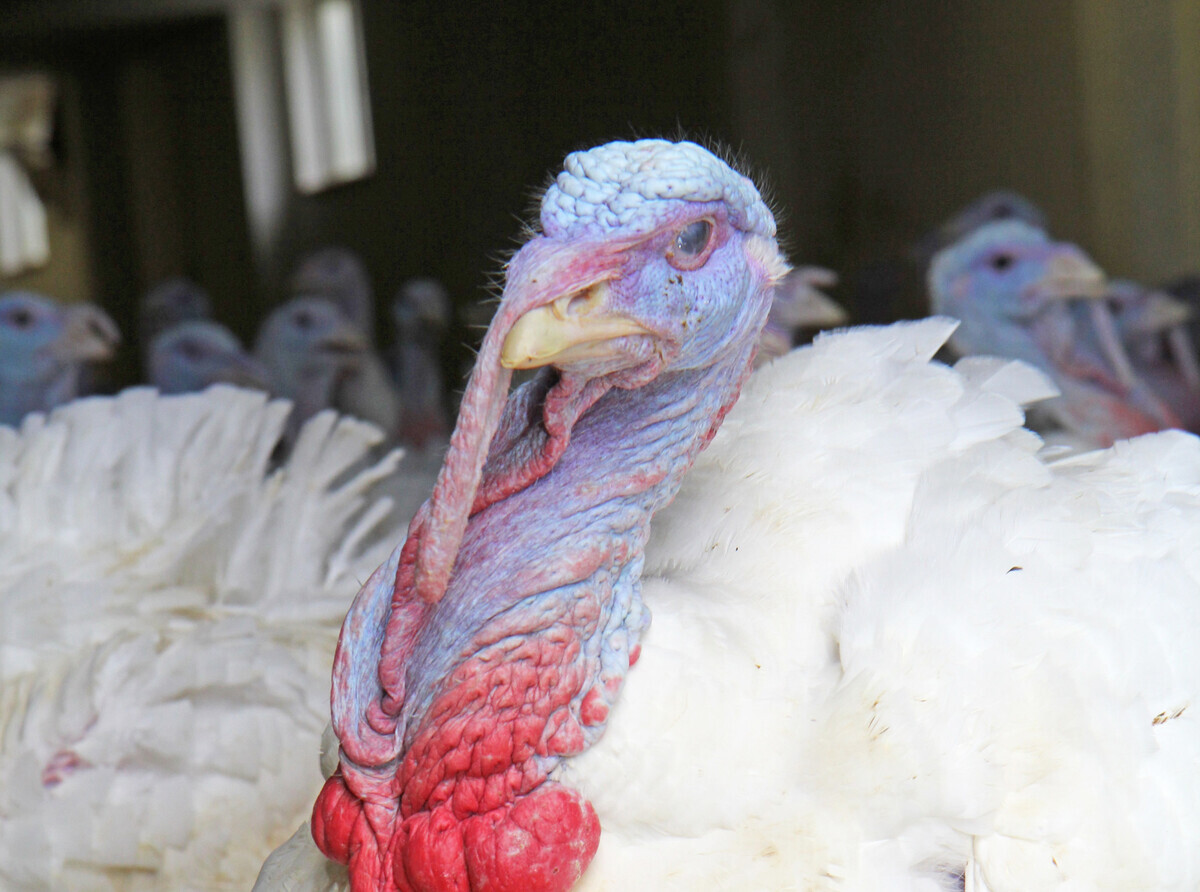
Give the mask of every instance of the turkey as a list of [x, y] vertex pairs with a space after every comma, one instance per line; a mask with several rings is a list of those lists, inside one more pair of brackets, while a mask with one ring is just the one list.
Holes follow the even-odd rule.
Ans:
[[316, 295], [303, 295], [291, 299], [273, 311], [261, 325], [254, 347], [255, 357], [267, 367], [273, 392], [294, 402], [295, 406], [285, 439], [290, 443], [303, 422], [321, 409], [332, 408], [372, 423], [394, 436], [399, 420], [400, 406], [383, 362], [375, 353], [366, 334], [344, 314], [332, 300]]
[[158, 334], [150, 344], [148, 365], [150, 383], [164, 394], [184, 393], [202, 390], [216, 382], [264, 389], [268, 388], [268, 372], [262, 364], [247, 353], [239, 340], [227, 327], [209, 320], [195, 320], [178, 323]]
[[837, 275], [833, 271], [818, 267], [806, 267], [791, 270], [777, 286], [767, 320], [762, 330], [755, 359], [756, 367], [791, 350], [800, 334], [806, 329], [811, 330], [830, 328], [845, 324], [849, 318], [844, 309], [820, 290], [837, 284]]
[[217, 386], [202, 393], [166, 397], [141, 387], [27, 417], [20, 429], [0, 428], [0, 883], [5, 892], [196, 890], [245, 892], [263, 860], [307, 814], [321, 781], [315, 756], [328, 715], [328, 677], [338, 629], [353, 589], [388, 551], [397, 529], [379, 525], [392, 508], [380, 495], [381, 482], [396, 470], [397, 456], [367, 461], [381, 434], [371, 426], [323, 412], [305, 425], [286, 464], [275, 469], [270, 460], [289, 408], [259, 392]]
[[161, 281], [142, 296], [138, 308], [138, 335], [142, 350], [148, 357], [148, 351], [156, 336], [169, 328], [183, 322], [209, 319], [212, 315], [212, 302], [208, 292], [187, 276], [176, 276]]
[[[1048, 464], [1020, 408], [1055, 393], [1043, 374], [1023, 363], [969, 356], [952, 369], [932, 360], [957, 324], [945, 318], [832, 333], [749, 374], [757, 337], [785, 266], [771, 215], [752, 184], [698, 145], [647, 140], [574, 153], [542, 199], [540, 229], [510, 262], [503, 299], [480, 352], [439, 482], [402, 542], [359, 591], [344, 623], [334, 663], [332, 710], [340, 757], [312, 812], [312, 840], [347, 871], [338, 879], [301, 831], [265, 865], [258, 889], [449, 890], [805, 889], [882, 890], [1194, 889], [1200, 880], [1200, 725], [1192, 705], [1200, 689], [1200, 655], [1192, 641], [1200, 613], [1200, 442], [1173, 431]], [[511, 369], [536, 367], [539, 375], [504, 401]]]
[[400, 393], [402, 412], [400, 427], [401, 440], [421, 451], [429, 444], [440, 444], [449, 435], [449, 424], [446, 415], [446, 397], [442, 379], [441, 354], [440, 348], [453, 317], [453, 308], [445, 287], [435, 278], [413, 278], [402, 285], [392, 305], [392, 317], [396, 335], [393, 351], [393, 369]]
[[990, 223], [1006, 220], [1016, 220], [1045, 231], [1048, 227], [1045, 213], [1029, 199], [1012, 190], [1001, 189], [985, 193], [957, 212], [934, 230], [922, 237], [912, 248], [912, 255], [924, 272], [934, 256], [942, 250], [962, 240], [978, 229]]
[[1180, 418], [1182, 426], [1191, 431], [1200, 431], [1200, 366], [1189, 327], [1193, 320], [1193, 309], [1189, 304], [1164, 291], [1152, 289], [1127, 280], [1113, 280], [1107, 291], [1107, 300], [1114, 310], [1117, 329], [1135, 372]]
[[1105, 299], [1110, 293], [1104, 273], [1075, 245], [1052, 241], [1045, 232], [1015, 219], [985, 224], [934, 257], [928, 274], [932, 310], [962, 321], [949, 342], [959, 354], [989, 354], [1023, 360], [1048, 373], [1062, 394], [1039, 409], [1045, 426], [1063, 428], [1082, 444], [1109, 445], [1116, 439], [1181, 425], [1179, 415], [1136, 374]]
[[16, 425], [27, 413], [47, 410], [80, 396], [80, 375], [86, 363], [111, 359], [120, 340], [120, 333], [112, 319], [95, 305], [85, 303], [65, 306], [32, 292], [8, 292], [0, 295], [0, 425]]
[[323, 297], [333, 302], [347, 319], [363, 333], [369, 342], [373, 342], [375, 318], [374, 293], [369, 274], [362, 259], [350, 249], [337, 246], [329, 246], [313, 252], [305, 257], [292, 275], [290, 287], [293, 296], [314, 295]]

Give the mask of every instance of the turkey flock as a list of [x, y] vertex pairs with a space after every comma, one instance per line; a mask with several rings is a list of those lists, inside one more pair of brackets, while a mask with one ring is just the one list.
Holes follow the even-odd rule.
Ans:
[[370, 275], [353, 251], [330, 247], [304, 258], [249, 351], [212, 314], [208, 294], [185, 278], [162, 282], [142, 299], [137, 330], [148, 385], [88, 396], [121, 334], [103, 310], [24, 292], [0, 294], [0, 890], [346, 892], [622, 892], [626, 890], [889, 890], [985, 892], [1200, 889], [1200, 448], [1200, 390], [1190, 281], [1156, 287], [1107, 277], [1080, 247], [1054, 239], [1040, 209], [1013, 192], [990, 193], [913, 243], [928, 286], [929, 318], [858, 328], [829, 296], [836, 274], [790, 263], [756, 183], [695, 143], [646, 139], [573, 152], [544, 193], [527, 241], [506, 265], [502, 292], [466, 384], [443, 381], [440, 351], [455, 316], [448, 293], [432, 278], [408, 281], [391, 307], [391, 354], [381, 351]]

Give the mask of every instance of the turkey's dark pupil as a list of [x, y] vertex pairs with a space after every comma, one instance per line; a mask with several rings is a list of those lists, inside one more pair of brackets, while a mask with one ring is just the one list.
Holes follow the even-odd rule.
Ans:
[[675, 245], [676, 250], [683, 254], [693, 256], [698, 254], [706, 247], [711, 230], [711, 223], [702, 220], [691, 224], [678, 234]]
[[27, 328], [33, 323], [33, 314], [26, 310], [16, 310], [11, 317], [13, 324], [18, 328]]
[[1012, 264], [1012, 257], [1002, 254], [994, 257], [991, 263], [992, 267], [998, 271], [1003, 271], [1009, 268]]

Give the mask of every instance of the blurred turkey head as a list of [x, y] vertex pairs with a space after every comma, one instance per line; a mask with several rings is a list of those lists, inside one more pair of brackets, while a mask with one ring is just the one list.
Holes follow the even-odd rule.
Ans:
[[207, 319], [180, 323], [160, 333], [151, 344], [149, 362], [151, 383], [164, 394], [200, 391], [215, 383], [224, 383], [267, 390], [270, 377], [264, 364], [248, 354], [236, 336], [225, 326]]
[[293, 402], [293, 419], [297, 428], [306, 419], [322, 409], [334, 406], [338, 388], [343, 379], [357, 371], [371, 351], [364, 332], [345, 317], [337, 305], [327, 298], [319, 296], [300, 296], [286, 302], [269, 315], [259, 331], [254, 350], [255, 356], [267, 369], [272, 392]]
[[164, 280], [145, 293], [140, 301], [138, 315], [138, 336], [144, 355], [148, 357], [150, 345], [158, 334], [173, 326], [186, 321], [211, 318], [212, 310], [210, 295], [194, 281], [182, 275]]
[[28, 292], [10, 292], [0, 296], [0, 423], [15, 424], [29, 411], [46, 411], [77, 396], [79, 371], [84, 362], [111, 360], [120, 341], [120, 333], [112, 319], [97, 306], [85, 303], [64, 306], [42, 296]]
[[1177, 425], [1178, 417], [1140, 381], [1123, 346], [1107, 299], [1110, 289], [1104, 274], [1076, 245], [1052, 241], [1044, 231], [1015, 219], [984, 225], [934, 257], [928, 277], [933, 312], [957, 318], [961, 323], [950, 339], [951, 347], [960, 354], [984, 354], [1024, 360], [1048, 373], [1063, 394], [1045, 405], [1054, 422], [1097, 444]]
[[364, 334], [368, 343], [374, 341], [374, 298], [372, 284], [364, 262], [356, 253], [344, 247], [330, 246], [315, 251], [305, 257], [291, 277], [290, 291], [293, 296], [318, 296], [326, 298], [338, 307], [342, 314]]

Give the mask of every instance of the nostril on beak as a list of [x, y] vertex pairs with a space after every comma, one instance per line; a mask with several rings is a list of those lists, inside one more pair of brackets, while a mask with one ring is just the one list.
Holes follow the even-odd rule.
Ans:
[[607, 297], [607, 286], [604, 282], [559, 298], [551, 304], [551, 310], [555, 317], [561, 320], [585, 316], [604, 303]]

